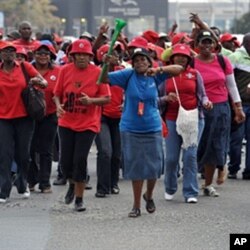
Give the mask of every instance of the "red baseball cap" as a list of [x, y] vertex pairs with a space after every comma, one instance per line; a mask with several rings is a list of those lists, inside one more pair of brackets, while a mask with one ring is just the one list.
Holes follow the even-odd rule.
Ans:
[[241, 46], [241, 44], [239, 40], [233, 40], [234, 43], [236, 48], [240, 48]]
[[7, 42], [3, 41], [2, 43], [1, 41], [0, 50], [2, 50], [6, 48], [11, 47], [15, 49], [16, 51], [16, 46], [12, 43], [11, 42]]
[[25, 56], [26, 60], [28, 59], [27, 52], [25, 48], [21, 45], [15, 45], [16, 47], [16, 52], [17, 54], [21, 54]]
[[159, 38], [159, 34], [156, 32], [152, 30], [148, 30], [144, 31], [142, 35], [147, 41], [152, 43], [156, 43]]
[[183, 32], [181, 32], [176, 34], [172, 37], [171, 41], [173, 46], [174, 45], [179, 43], [183, 40], [186, 44], [187, 43], [192, 41], [192, 39], [188, 37], [187, 33]]
[[91, 44], [88, 40], [84, 39], [79, 39], [77, 40], [72, 43], [72, 47], [69, 53], [72, 54], [77, 53], [81, 53], [88, 54], [93, 56], [94, 55], [92, 51], [92, 47]]
[[[109, 44], [105, 44], [103, 45], [97, 50], [96, 55], [98, 61], [101, 62], [102, 60], [103, 55], [107, 53], [110, 47], [110, 45]], [[116, 41], [114, 45], [113, 49], [117, 49], [119, 46], [121, 50], [124, 50], [124, 45], [121, 43], [117, 41]]]
[[128, 47], [128, 48], [131, 47], [142, 48], [147, 50], [148, 49], [147, 47], [148, 41], [144, 38], [140, 36], [138, 36], [134, 38], [129, 42]]
[[191, 59], [191, 50], [189, 46], [185, 44], [177, 44], [173, 46], [172, 49], [172, 53], [170, 58], [171, 58], [175, 55], [177, 54], [184, 55], [190, 58], [188, 59]]
[[229, 33], [225, 33], [221, 35], [220, 40], [221, 44], [223, 42], [233, 41], [231, 40], [237, 40], [237, 37], [233, 36], [231, 36], [233, 35]]
[[63, 41], [63, 40], [57, 33], [53, 33], [54, 39], [54, 40], [57, 44], [61, 44]]
[[101, 62], [102, 62], [102, 59], [103, 55], [107, 53], [110, 47], [108, 44], [105, 44], [103, 45], [97, 50], [96, 55], [98, 61]]
[[156, 52], [158, 58], [161, 59], [161, 54], [163, 53], [164, 49], [163, 48], [152, 43], [148, 43], [148, 49]]
[[55, 60], [57, 56], [56, 53], [55, 49], [53, 45], [50, 43], [46, 41], [48, 40], [44, 40], [42, 41], [36, 45], [36, 48], [35, 46], [34, 51], [36, 51], [40, 49], [41, 47], [45, 47], [49, 50], [51, 54], [51, 58], [54, 60]]

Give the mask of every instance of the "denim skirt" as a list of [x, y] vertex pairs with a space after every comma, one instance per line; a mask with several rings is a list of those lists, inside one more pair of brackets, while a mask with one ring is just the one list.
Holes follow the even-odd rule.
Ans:
[[155, 179], [160, 178], [162, 172], [164, 159], [163, 152], [163, 140], [161, 132], [147, 133], [141, 133], [121, 132], [122, 159], [123, 173], [123, 178], [130, 180], [144, 180]]
[[231, 113], [230, 108], [228, 102], [213, 104], [213, 109], [208, 111], [206, 110], [204, 111], [205, 121], [205, 125], [198, 148], [197, 157], [199, 165], [215, 165], [222, 168], [226, 164], [226, 160], [229, 149], [230, 132], [231, 122]]

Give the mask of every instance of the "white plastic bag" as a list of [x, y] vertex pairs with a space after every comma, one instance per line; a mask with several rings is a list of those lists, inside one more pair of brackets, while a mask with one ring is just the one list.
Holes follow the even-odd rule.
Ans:
[[179, 108], [178, 115], [176, 122], [176, 130], [178, 134], [182, 137], [183, 141], [183, 148], [185, 149], [191, 146], [198, 146], [198, 118], [199, 120], [198, 113], [198, 109], [186, 110], [180, 104]]

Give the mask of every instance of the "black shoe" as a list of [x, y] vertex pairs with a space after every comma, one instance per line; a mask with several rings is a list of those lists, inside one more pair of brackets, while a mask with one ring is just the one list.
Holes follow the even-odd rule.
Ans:
[[128, 217], [132, 218], [136, 218], [140, 216], [141, 216], [141, 212], [139, 208], [133, 208], [129, 214], [128, 213]]
[[143, 199], [145, 200], [146, 204], [146, 209], [148, 213], [154, 213], [156, 209], [155, 204], [153, 200], [154, 199], [147, 199], [145, 192], [143, 195]]
[[102, 192], [96, 192], [95, 197], [100, 198], [105, 198], [106, 196], [106, 194]]
[[242, 177], [242, 179], [245, 180], [250, 180], [250, 174], [244, 174], [243, 172]]
[[111, 194], [119, 194], [120, 190], [118, 186], [117, 185], [115, 186], [111, 189]]
[[75, 208], [74, 206], [75, 211], [80, 212], [87, 210], [86, 209], [86, 207], [84, 203], [82, 202], [77, 202], [79, 203], [75, 203]]
[[53, 185], [66, 185], [67, 181], [65, 178], [56, 178], [58, 179], [54, 180]]
[[237, 173], [228, 173], [228, 179], [237, 179]]
[[65, 204], [69, 204], [73, 202], [74, 198], [74, 185], [72, 184], [70, 184], [67, 192], [65, 196]]

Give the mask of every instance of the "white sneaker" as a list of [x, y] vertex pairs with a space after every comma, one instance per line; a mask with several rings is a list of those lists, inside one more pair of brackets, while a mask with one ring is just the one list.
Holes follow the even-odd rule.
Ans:
[[0, 204], [2, 204], [6, 203], [7, 199], [3, 198], [0, 198]]
[[22, 198], [25, 199], [29, 199], [30, 197], [30, 191], [28, 187], [25, 192], [22, 194]]
[[173, 200], [173, 198], [174, 196], [170, 194], [169, 195], [166, 191], [164, 196], [166, 201], [167, 200], [168, 201]]
[[219, 194], [214, 187], [210, 186], [208, 186], [204, 188], [203, 192], [205, 196], [218, 197], [219, 197]]
[[199, 200], [195, 197], [189, 197], [186, 202], [189, 203], [197, 203], [198, 201]]

